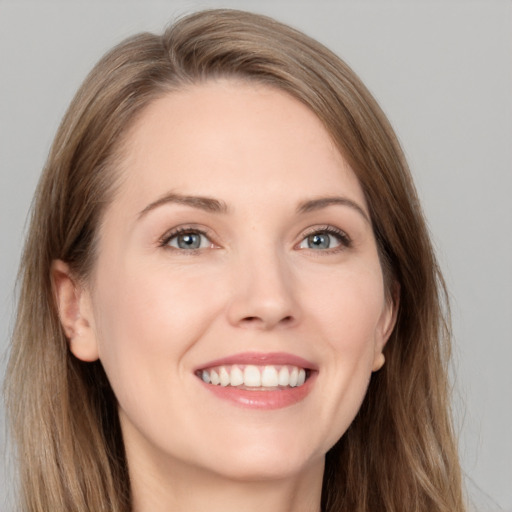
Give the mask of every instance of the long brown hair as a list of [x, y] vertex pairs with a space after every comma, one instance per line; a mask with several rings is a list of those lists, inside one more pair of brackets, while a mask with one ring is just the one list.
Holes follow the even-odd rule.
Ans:
[[6, 384], [7, 409], [19, 460], [22, 510], [29, 512], [55, 510], [128, 512], [131, 507], [130, 486], [115, 399], [100, 362], [84, 363], [71, 356], [58, 316], [49, 272], [53, 259], [65, 260], [77, 276], [86, 279], [94, 264], [96, 236], [102, 213], [116, 191], [116, 165], [128, 127], [151, 101], [175, 89], [221, 76], [256, 81], [284, 90], [308, 106], [322, 122], [359, 179], [366, 196], [389, 294], [400, 301], [397, 325], [385, 348], [386, 366], [372, 377], [364, 403], [350, 428], [327, 454], [322, 497], [323, 511], [362, 511], [457, 512], [464, 511], [457, 451], [450, 420], [447, 370], [450, 342], [445, 299], [446, 293], [408, 168], [394, 132], [372, 96], [348, 66], [326, 48], [301, 33], [268, 18], [239, 11], [213, 10], [189, 15], [167, 29], [163, 35], [141, 34], [122, 42], [97, 64], [78, 92], [61, 123], [37, 190], [19, 276], [19, 303]]

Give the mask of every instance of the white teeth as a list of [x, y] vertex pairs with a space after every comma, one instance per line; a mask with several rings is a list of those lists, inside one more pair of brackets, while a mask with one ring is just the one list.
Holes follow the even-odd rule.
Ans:
[[263, 387], [274, 387], [278, 386], [278, 374], [276, 368], [273, 366], [265, 366], [263, 371], [261, 375], [261, 383]]
[[290, 373], [290, 377], [289, 384], [291, 387], [295, 387], [297, 386], [298, 376], [298, 368], [294, 367]]
[[220, 383], [222, 386], [226, 386], [230, 384], [230, 376], [228, 372], [225, 367], [221, 367], [220, 370], [219, 375], [220, 379]]
[[220, 379], [219, 376], [215, 370], [211, 370], [210, 375], [210, 379], [212, 384], [217, 385], [220, 383]]
[[248, 387], [261, 387], [261, 375], [259, 369], [255, 366], [249, 365], [244, 368], [244, 385]]
[[264, 388], [295, 387], [303, 385], [306, 380], [306, 369], [285, 365], [281, 366], [267, 365], [263, 366], [249, 365], [228, 365], [209, 369], [205, 369], [197, 374], [207, 384], [219, 385], [224, 387], [229, 386], [244, 386], [250, 388]]
[[279, 370], [278, 384], [281, 386], [288, 386], [289, 384], [289, 372], [288, 367], [284, 366]]
[[244, 378], [243, 373], [238, 366], [234, 366], [231, 370], [231, 386], [239, 386], [243, 384], [244, 382]]

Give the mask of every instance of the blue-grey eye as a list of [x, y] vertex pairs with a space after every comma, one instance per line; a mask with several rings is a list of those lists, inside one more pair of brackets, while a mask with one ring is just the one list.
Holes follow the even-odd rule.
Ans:
[[326, 232], [318, 232], [307, 236], [301, 243], [299, 246], [300, 248], [304, 248], [316, 250], [323, 250], [338, 247], [341, 243], [337, 235]]
[[166, 245], [179, 249], [188, 250], [192, 250], [204, 248], [209, 247], [211, 244], [207, 237], [201, 233], [195, 232], [184, 232], [176, 235], [169, 239]]

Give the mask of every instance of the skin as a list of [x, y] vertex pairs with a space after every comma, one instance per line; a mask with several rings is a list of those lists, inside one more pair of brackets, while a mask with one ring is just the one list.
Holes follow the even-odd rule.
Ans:
[[[63, 261], [54, 261], [53, 274], [62, 320], [74, 356], [86, 361], [101, 360], [117, 397], [134, 496], [135, 512], [174, 510], [243, 511], [319, 511], [325, 454], [347, 429], [361, 405], [371, 374], [384, 364], [382, 351], [395, 322], [395, 310], [385, 294], [382, 274], [365, 198], [356, 176], [335, 147], [322, 124], [308, 108], [285, 93], [266, 86], [221, 80], [176, 91], [150, 104], [129, 132], [121, 171], [122, 183], [101, 224], [96, 266], [88, 283], [78, 284]], [[211, 394], [193, 371], [211, 360], [247, 351], [292, 353], [313, 363], [317, 369], [311, 392], [300, 403], [272, 410], [242, 408]], [[176, 237], [166, 244], [170, 231], [179, 226], [206, 232], [199, 250], [178, 249]], [[227, 212], [213, 212], [191, 205], [159, 200], [169, 194], [214, 198], [227, 206]], [[321, 205], [309, 211], [296, 210], [302, 202], [337, 196], [346, 203]], [[307, 237], [314, 231], [330, 242], [330, 248], [316, 248]], [[343, 232], [343, 238], [325, 233], [326, 226]]]

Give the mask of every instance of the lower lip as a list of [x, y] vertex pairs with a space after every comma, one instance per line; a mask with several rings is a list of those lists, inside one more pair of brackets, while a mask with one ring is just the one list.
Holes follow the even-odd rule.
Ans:
[[303, 385], [296, 387], [289, 387], [273, 390], [254, 390], [241, 389], [236, 387], [215, 385], [205, 383], [201, 381], [202, 385], [209, 391], [219, 398], [230, 402], [237, 406], [252, 409], [268, 410], [277, 409], [288, 407], [304, 400], [312, 389], [316, 375], [316, 372], [310, 375]]

